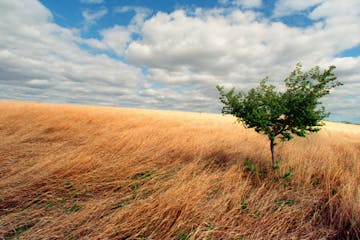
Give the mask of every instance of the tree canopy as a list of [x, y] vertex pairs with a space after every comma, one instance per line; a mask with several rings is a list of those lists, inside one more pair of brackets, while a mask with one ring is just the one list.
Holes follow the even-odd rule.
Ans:
[[321, 71], [319, 67], [315, 67], [308, 71], [303, 73], [301, 64], [297, 64], [296, 67], [285, 80], [285, 91], [277, 91], [274, 85], [269, 84], [268, 78], [263, 79], [258, 87], [250, 89], [247, 93], [241, 91], [236, 93], [234, 88], [227, 92], [224, 91], [224, 87], [218, 85], [217, 88], [220, 94], [220, 100], [223, 104], [222, 113], [233, 115], [248, 128], [254, 128], [256, 132], [267, 135], [270, 141], [270, 146], [272, 154], [272, 162], [275, 166], [274, 151], [275, 141], [277, 137], [284, 141], [291, 140], [294, 135], [305, 137], [308, 132], [318, 132], [323, 124], [322, 120], [331, 114], [321, 105], [320, 98], [330, 93], [331, 89], [343, 84], [336, 80], [336, 76], [333, 72], [336, 66], [331, 66], [327, 69]]

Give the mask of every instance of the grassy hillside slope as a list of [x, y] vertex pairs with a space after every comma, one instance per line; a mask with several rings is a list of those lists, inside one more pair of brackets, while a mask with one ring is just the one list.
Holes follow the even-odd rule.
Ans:
[[360, 230], [360, 126], [331, 123], [317, 134], [277, 145], [277, 158], [281, 159], [281, 170], [270, 169], [269, 144], [267, 138], [237, 124], [232, 117], [208, 114], [63, 105], [0, 101], [0, 238], [11, 239], [238, 239], [281, 239], [358, 238]]

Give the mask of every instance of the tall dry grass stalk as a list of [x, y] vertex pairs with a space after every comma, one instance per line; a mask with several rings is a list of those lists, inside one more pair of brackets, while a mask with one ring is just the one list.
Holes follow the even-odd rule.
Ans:
[[17, 237], [21, 239], [304, 239], [359, 238], [360, 214], [360, 126], [330, 123], [320, 133], [278, 145], [277, 158], [281, 160], [281, 169], [275, 170], [270, 169], [270, 153], [267, 138], [235, 123], [233, 118], [218, 115], [176, 112], [44, 104], [1, 101], [0, 107], [0, 236], [6, 239]]

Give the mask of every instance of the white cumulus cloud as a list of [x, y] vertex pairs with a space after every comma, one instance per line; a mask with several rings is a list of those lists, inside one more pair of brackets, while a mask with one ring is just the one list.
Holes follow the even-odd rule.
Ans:
[[[280, 22], [274, 22], [265, 18], [261, 18], [253, 11], [243, 11], [234, 9], [230, 11], [224, 10], [211, 11], [203, 10], [189, 13], [182, 9], [171, 13], [158, 13], [144, 23], [141, 33], [142, 39], [130, 43], [125, 53], [128, 62], [148, 68], [148, 77], [153, 81], [173, 87], [187, 86], [200, 91], [209, 96], [213, 97], [213, 105], [216, 105], [216, 92], [213, 87], [220, 82], [227, 86], [236, 85], [244, 89], [254, 86], [262, 77], [269, 76], [277, 82], [281, 81], [293, 68], [297, 62], [302, 62], [306, 69], [316, 65], [326, 67], [332, 64], [339, 64], [337, 71], [340, 79], [346, 84], [341, 91], [334, 91], [333, 101], [345, 101], [347, 95], [352, 96], [360, 102], [360, 97], [355, 93], [360, 90], [352, 84], [353, 80], [357, 75], [355, 68], [344, 70], [345, 62], [349, 62], [349, 59], [336, 57], [343, 51], [360, 43], [360, 19], [355, 10], [349, 13], [346, 17], [339, 12], [337, 16], [327, 16], [323, 5], [319, 5], [310, 13], [321, 18], [318, 22], [305, 28], [292, 27]], [[341, 109], [330, 104], [330, 99], [327, 107], [334, 111]], [[358, 61], [354, 60], [356, 66], [360, 67]], [[346, 19], [347, 26], [341, 24]], [[356, 101], [346, 101], [354, 105]], [[348, 36], [345, 40], [343, 36]]]
[[289, 0], [280, 0], [275, 3], [274, 15], [277, 17], [292, 15], [292, 14], [303, 11], [319, 4], [325, 1], [326, 0], [303, 0], [299, 1]]
[[107, 8], [103, 7], [97, 10], [87, 9], [82, 12], [82, 15], [84, 19], [84, 27], [86, 31], [89, 28], [108, 13], [108, 12]]
[[[86, 40], [78, 36], [79, 31], [75, 29], [69, 29], [58, 26], [52, 22], [52, 15], [46, 8], [36, 1], [25, 0], [27, 1], [16, 1], [0, 2], [0, 54], [0, 74], [1, 98], [44, 101], [53, 102], [72, 102], [96, 104], [108, 104], [130, 105], [137, 102], [136, 97], [133, 102], [130, 97], [137, 95], [137, 86], [141, 86], [144, 77], [140, 69], [128, 65], [120, 61], [112, 59], [106, 55], [93, 55], [78, 46]], [[93, 44], [102, 44], [94, 40]]]
[[114, 26], [114, 27], [100, 31], [103, 38], [102, 42], [106, 44], [109, 48], [113, 50], [119, 55], [123, 55], [124, 50], [127, 44], [131, 39], [131, 32], [128, 28], [121, 26]]
[[[112, 10], [113, 15], [133, 11], [133, 17], [128, 25], [113, 24], [104, 29], [98, 29], [98, 38], [81, 38], [81, 29], [62, 27], [54, 23], [51, 12], [37, 1], [29, 0], [0, 2], [0, 75], [1, 98], [114, 105], [138, 107], [220, 112], [220, 105], [215, 85], [222, 84], [227, 87], [236, 86], [244, 90], [254, 86], [265, 76], [269, 76], [273, 82], [281, 87], [282, 80], [294, 67], [297, 62], [303, 62], [305, 70], [316, 65], [324, 68], [333, 65], [337, 65], [336, 74], [345, 85], [335, 90], [332, 95], [324, 99], [324, 103], [336, 119], [360, 122], [360, 83], [359, 78], [360, 56], [341, 57], [341, 52], [360, 45], [360, 10], [359, 1], [355, 0], [300, 1], [296, 4], [283, 0], [276, 2], [273, 16], [267, 18], [255, 7], [234, 7], [234, 0], [218, 8], [177, 10], [169, 13], [159, 12], [152, 14], [147, 8], [123, 6]], [[301, 28], [285, 24], [280, 20], [286, 11], [299, 13], [313, 21], [310, 25]], [[93, 12], [84, 13], [84, 17], [90, 26], [106, 15], [109, 10], [101, 8]]]

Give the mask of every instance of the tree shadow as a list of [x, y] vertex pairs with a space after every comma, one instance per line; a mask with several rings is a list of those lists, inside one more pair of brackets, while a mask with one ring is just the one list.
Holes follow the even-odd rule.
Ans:
[[212, 169], [219, 169], [223, 170], [228, 168], [233, 165], [237, 164], [241, 164], [246, 158], [247, 157], [238, 152], [228, 152], [221, 149], [214, 149], [214, 150], [206, 154], [202, 157], [202, 161], [204, 161], [205, 165], [205, 167]]

